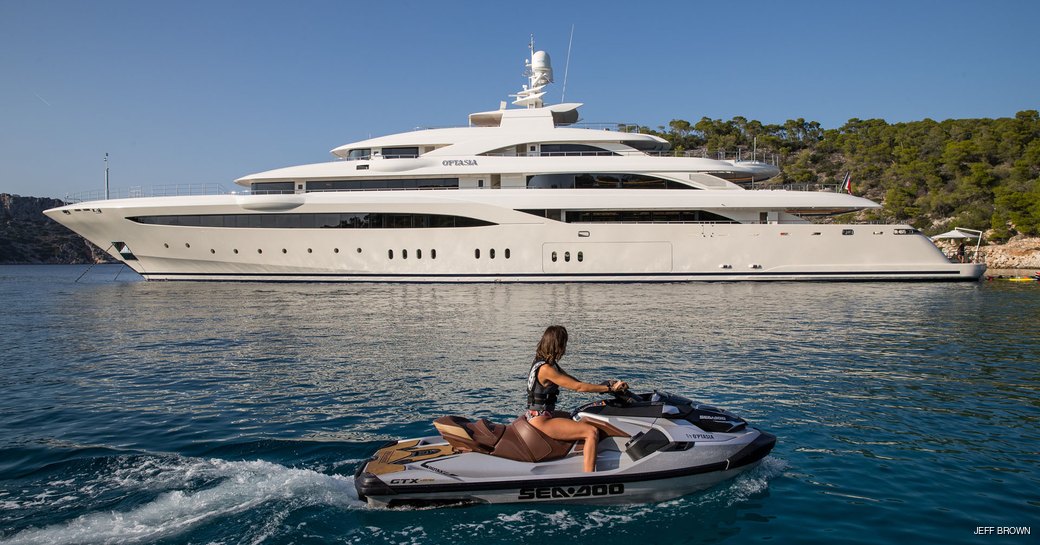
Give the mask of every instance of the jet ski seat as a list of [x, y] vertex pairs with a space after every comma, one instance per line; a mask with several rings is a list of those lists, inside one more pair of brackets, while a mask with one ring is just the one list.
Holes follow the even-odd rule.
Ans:
[[547, 436], [529, 423], [525, 417], [521, 416], [508, 426], [493, 423], [484, 419], [474, 422], [462, 417], [454, 416], [445, 416], [435, 420], [434, 425], [444, 439], [454, 448], [463, 452], [478, 452], [517, 461], [533, 463], [552, 460], [565, 457], [572, 449], [576, 441], [560, 441]]
[[504, 434], [506, 426], [481, 419], [475, 422], [459, 416], [444, 416], [435, 420], [434, 425], [443, 438], [452, 446], [458, 450], [465, 452], [475, 452], [490, 454]]

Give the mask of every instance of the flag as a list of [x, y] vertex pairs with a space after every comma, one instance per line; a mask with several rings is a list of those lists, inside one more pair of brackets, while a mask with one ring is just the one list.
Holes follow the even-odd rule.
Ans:
[[840, 187], [840, 191], [846, 192], [851, 195], [852, 193], [851, 181], [851, 177], [850, 172], [846, 172], [846, 173]]

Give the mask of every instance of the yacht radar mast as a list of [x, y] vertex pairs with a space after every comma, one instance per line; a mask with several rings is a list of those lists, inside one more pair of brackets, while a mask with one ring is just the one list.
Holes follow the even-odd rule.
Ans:
[[526, 61], [524, 74], [529, 80], [529, 85], [523, 85], [522, 91], [510, 96], [518, 97], [512, 104], [529, 108], [539, 108], [544, 106], [542, 98], [545, 94], [545, 86], [553, 82], [553, 74], [550, 57], [545, 51], [534, 51], [534, 40], [532, 36], [529, 46], [531, 53], [530, 59]]

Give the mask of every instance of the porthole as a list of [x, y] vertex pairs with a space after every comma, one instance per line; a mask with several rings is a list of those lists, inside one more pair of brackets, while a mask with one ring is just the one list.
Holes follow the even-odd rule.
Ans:
[[188, 248], [190, 248], [190, 244], [189, 243], [185, 243], [185, 247]]
[[476, 248], [474, 254], [476, 259], [479, 259], [480, 257], [480, 252], [479, 247], [477, 250]]
[[286, 254], [287, 253], [287, 249], [283, 248], [282, 251], [283, 254]]
[[505, 259], [510, 259], [510, 249], [506, 248], [504, 254]]
[[553, 262], [557, 262], [557, 252], [553, 251], [551, 255], [551, 261]]
[[215, 249], [210, 249], [211, 254], [215, 254]]
[[164, 243], [164, 247], [168, 249], [169, 248], [169, 244], [168, 243]]
[[564, 253], [564, 260], [565, 262], [569, 262], [570, 260], [570, 252], [568, 251]]
[[407, 259], [407, 249], [402, 249], [402, 259]]
[[334, 253], [338, 254], [339, 253], [339, 249], [338, 248], [334, 248]]
[[388, 259], [393, 259], [393, 251], [394, 250], [390, 249], [388, 251]]
[[583, 260], [583, 253], [584, 252], [581, 251], [577, 252], [577, 260], [578, 262], [582, 262]]
[[240, 253], [239, 252], [239, 250], [237, 249], [233, 249], [233, 253], [236, 254]]
[[431, 249], [431, 259], [436, 259], [436, 249]]
[[258, 254], [262, 254], [262, 249], [257, 249]]
[[362, 247], [361, 249], [360, 247], [356, 249], [357, 253], [362, 253]]
[[310, 248], [308, 248], [307, 251], [308, 253], [312, 253], [314, 251]]
[[416, 252], [416, 259], [420, 259], [422, 258], [422, 254], [421, 249], [417, 249]]
[[495, 259], [496, 253], [495, 249], [491, 248], [493, 249], [490, 249], [489, 254], [490, 259]]

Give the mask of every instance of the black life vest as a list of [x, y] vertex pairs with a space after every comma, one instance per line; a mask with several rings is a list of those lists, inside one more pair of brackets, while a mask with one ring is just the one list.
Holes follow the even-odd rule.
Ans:
[[554, 411], [559, 393], [559, 386], [550, 382], [548, 386], [543, 386], [538, 379], [538, 371], [542, 365], [546, 365], [546, 361], [537, 361], [533, 363], [529, 374], [527, 386], [528, 398], [528, 410], [539, 411]]

